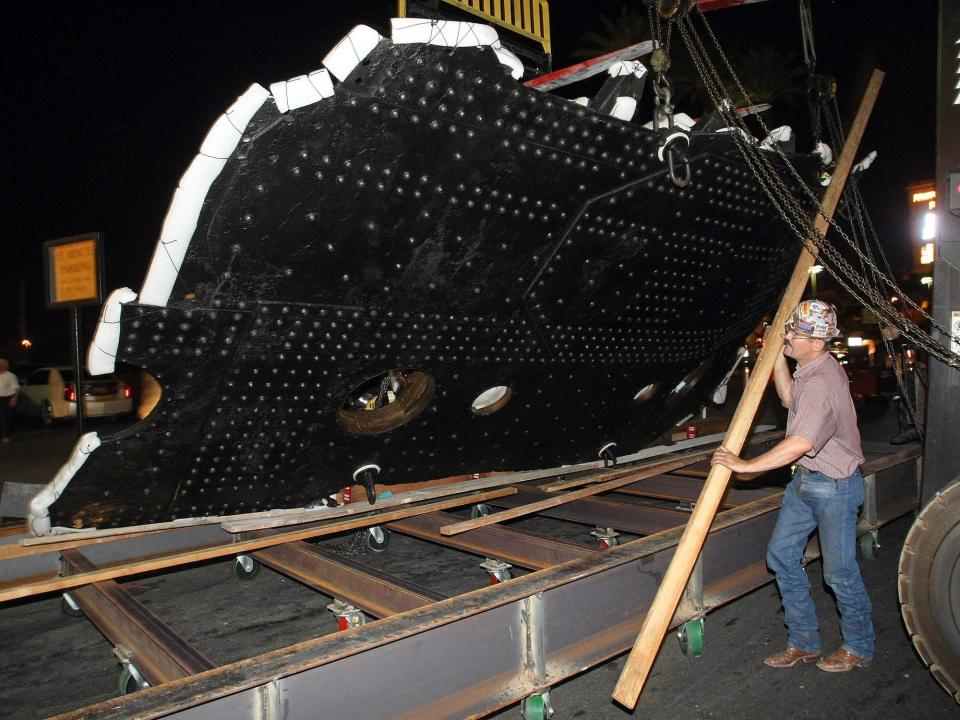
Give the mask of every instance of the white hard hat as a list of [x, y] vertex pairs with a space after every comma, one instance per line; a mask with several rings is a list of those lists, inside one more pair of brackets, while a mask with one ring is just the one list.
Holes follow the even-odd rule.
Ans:
[[801, 302], [794, 310], [790, 319], [786, 324], [786, 332], [791, 332], [812, 338], [821, 339], [831, 339], [840, 336], [840, 332], [837, 326], [837, 312], [834, 306], [821, 300], [814, 299]]

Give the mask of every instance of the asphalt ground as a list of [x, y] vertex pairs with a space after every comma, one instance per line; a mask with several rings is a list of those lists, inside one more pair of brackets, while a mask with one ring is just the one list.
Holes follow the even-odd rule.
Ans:
[[[672, 633], [666, 639], [635, 711], [631, 713], [612, 702], [610, 694], [626, 659], [622, 656], [556, 686], [550, 696], [558, 718], [616, 719], [634, 717], [686, 720], [705, 718], [766, 718], [784, 715], [795, 718], [956, 718], [960, 709], [930, 676], [915, 653], [902, 625], [896, 588], [899, 551], [913, 516], [907, 516], [880, 530], [881, 550], [876, 560], [860, 560], [873, 605], [879, 645], [873, 667], [834, 675], [806, 665], [784, 670], [767, 669], [760, 660], [785, 644], [779, 597], [772, 583], [710, 613], [705, 620], [703, 656], [686, 658]], [[131, 578], [123, 583], [127, 590], [219, 665], [335, 631], [335, 620], [326, 608], [331, 599], [265, 568], [247, 582], [235, 579], [231, 562], [214, 562], [171, 573]], [[109, 644], [87, 620], [62, 614], [59, 596], [0, 605], [0, 718], [42, 718], [118, 695], [118, 668]], [[429, 545], [396, 535], [386, 553], [373, 553], [351, 533], [324, 542], [340, 553], [452, 596], [486, 584], [487, 578], [474, 556]], [[69, 425], [49, 430], [26, 424], [19, 428], [13, 443], [0, 447], [0, 481], [46, 482], [68, 453], [75, 437]], [[884, 402], [859, 402], [858, 407], [866, 450], [896, 450], [885, 441], [897, 432], [895, 408]], [[819, 562], [810, 568], [825, 650], [839, 645], [837, 617], [831, 597], [821, 584]], [[517, 522], [516, 527], [587, 544], [594, 542], [585, 529], [556, 521], [534, 518]], [[520, 718], [519, 709], [514, 705], [491, 717]], [[767, 406], [763, 420], [776, 419], [778, 408]], [[618, 602], [618, 598], [597, 598], [596, 602]]]

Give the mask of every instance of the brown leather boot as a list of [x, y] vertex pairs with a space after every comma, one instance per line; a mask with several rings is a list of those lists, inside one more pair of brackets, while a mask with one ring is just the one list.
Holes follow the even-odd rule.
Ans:
[[828, 672], [847, 672], [856, 667], [866, 668], [872, 664], [872, 660], [863, 658], [856, 655], [841, 647], [829, 656], [821, 659], [817, 663], [817, 667]]
[[810, 663], [817, 661], [821, 657], [820, 653], [810, 653], [788, 646], [784, 650], [767, 657], [763, 660], [764, 664], [770, 667], [777, 668], [786, 668], [794, 666], [799, 662]]

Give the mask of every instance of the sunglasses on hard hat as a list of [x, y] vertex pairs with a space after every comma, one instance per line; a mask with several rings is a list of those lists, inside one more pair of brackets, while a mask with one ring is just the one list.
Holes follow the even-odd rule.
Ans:
[[798, 339], [814, 339], [812, 336], [797, 329], [797, 323], [793, 321], [788, 321], [784, 326], [784, 334], [791, 334]]

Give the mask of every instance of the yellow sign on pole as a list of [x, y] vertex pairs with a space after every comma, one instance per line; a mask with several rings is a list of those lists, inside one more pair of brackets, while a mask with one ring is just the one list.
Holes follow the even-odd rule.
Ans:
[[90, 234], [65, 238], [45, 243], [45, 256], [48, 306], [52, 307], [75, 304], [98, 303], [101, 299], [101, 280], [100, 276], [101, 258], [99, 233]]

